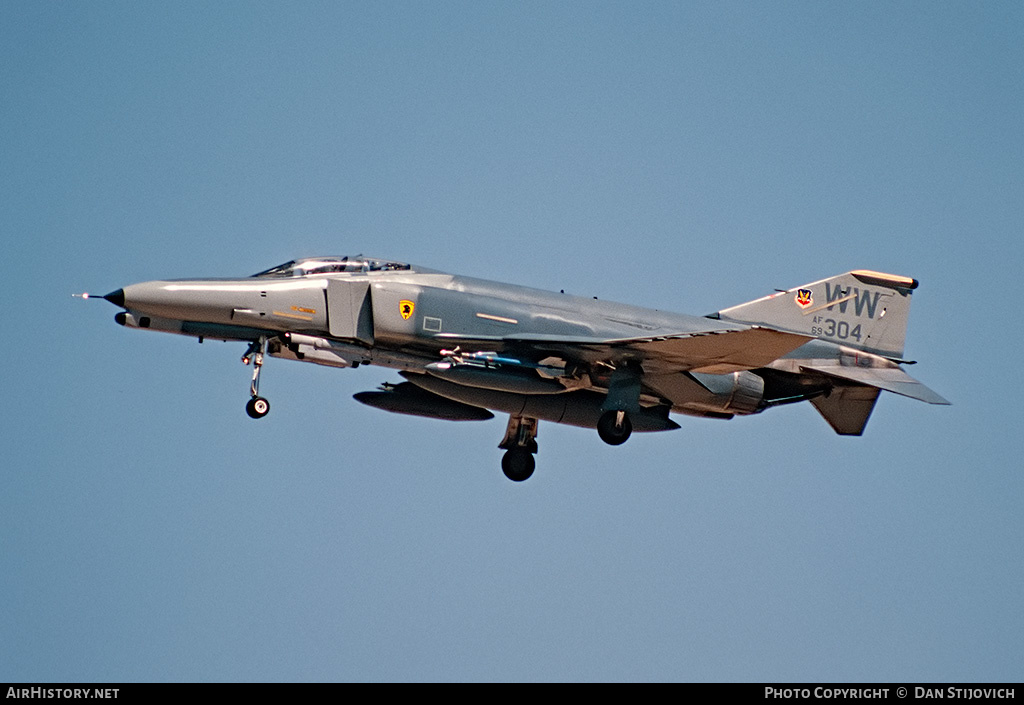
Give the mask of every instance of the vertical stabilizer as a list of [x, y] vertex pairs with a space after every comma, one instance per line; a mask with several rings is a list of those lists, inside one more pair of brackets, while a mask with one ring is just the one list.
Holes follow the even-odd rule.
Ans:
[[902, 358], [912, 291], [919, 285], [915, 279], [865, 270], [857, 270], [801, 286], [720, 311], [720, 318], [751, 324], [764, 324], [780, 329], [807, 334], [836, 343], [893, 358]]

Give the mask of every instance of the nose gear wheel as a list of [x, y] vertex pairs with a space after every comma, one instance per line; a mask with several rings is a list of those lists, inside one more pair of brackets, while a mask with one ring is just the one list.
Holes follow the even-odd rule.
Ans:
[[266, 415], [269, 411], [270, 406], [268, 400], [262, 397], [257, 396], [250, 399], [246, 405], [246, 413], [252, 418], [256, 419], [261, 418]]

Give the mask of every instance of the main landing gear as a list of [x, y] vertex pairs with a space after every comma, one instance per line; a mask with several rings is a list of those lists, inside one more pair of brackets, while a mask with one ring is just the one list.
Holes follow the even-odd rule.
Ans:
[[506, 450], [501, 463], [503, 471], [507, 478], [516, 482], [521, 482], [527, 479], [533, 474], [535, 467], [535, 460], [533, 456], [538, 450], [536, 439], [538, 420], [533, 418], [514, 416], [510, 416], [505, 436], [499, 447]]
[[605, 411], [599, 418], [597, 425], [598, 434], [605, 443], [616, 446], [625, 443], [632, 433], [632, 426], [627, 410], [638, 410], [641, 390], [641, 369], [637, 363], [625, 363], [614, 370], [611, 375], [607, 397], [601, 408]]
[[246, 405], [246, 412], [252, 419], [258, 419], [266, 416], [270, 409], [270, 405], [268, 400], [258, 395], [260, 376], [267, 339], [262, 338], [253, 342], [241, 360], [246, 365], [252, 363], [254, 369], [250, 389], [251, 398]]
[[629, 438], [632, 432], [632, 424], [626, 411], [620, 410], [610, 410], [602, 414], [598, 421], [597, 428], [600, 438], [609, 445], [621, 445]]
[[[506, 450], [501, 461], [502, 469], [507, 478], [515, 482], [522, 482], [532, 476], [536, 466], [534, 455], [539, 451], [536, 439], [538, 420], [530, 417], [510, 416], [505, 435], [498, 447]], [[626, 411], [620, 410], [609, 410], [602, 414], [598, 421], [597, 430], [602, 440], [611, 445], [622, 445], [632, 434], [632, 424]]]

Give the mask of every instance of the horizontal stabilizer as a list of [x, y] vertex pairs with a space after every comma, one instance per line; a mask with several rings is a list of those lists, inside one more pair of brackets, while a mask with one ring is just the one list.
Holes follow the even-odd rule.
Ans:
[[851, 386], [834, 389], [829, 395], [811, 399], [811, 403], [838, 435], [861, 436], [880, 393], [879, 389], [865, 386]]
[[898, 367], [882, 368], [843, 366], [802, 366], [803, 370], [815, 372], [891, 392], [933, 404], [950, 405], [948, 401]]

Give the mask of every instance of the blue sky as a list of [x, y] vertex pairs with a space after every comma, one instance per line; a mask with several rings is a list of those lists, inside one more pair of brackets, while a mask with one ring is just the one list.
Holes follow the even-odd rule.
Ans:
[[[0, 7], [0, 244], [9, 300], [0, 417], [0, 681], [302, 680], [499, 680], [1020, 681], [1024, 650], [1022, 475], [1019, 289], [1024, 197], [1024, 12], [1018, 3], [145, 3], [3, 3]], [[244, 415], [250, 371], [238, 363], [242, 346], [120, 329], [109, 304], [70, 298], [159, 277], [243, 276], [297, 256], [363, 252], [487, 278], [699, 315], [857, 267], [918, 277], [906, 349], [915, 375], [955, 404], [938, 408], [883, 394], [863, 438], [838, 438], [806, 403], [728, 422], [679, 418], [683, 429], [606, 447], [593, 432], [541, 423], [537, 474], [518, 486], [499, 471], [504, 419], [461, 425], [394, 415], [361, 406], [350, 395], [398, 377], [382, 367], [340, 371], [270, 359], [260, 388], [275, 408], [259, 423]]]

